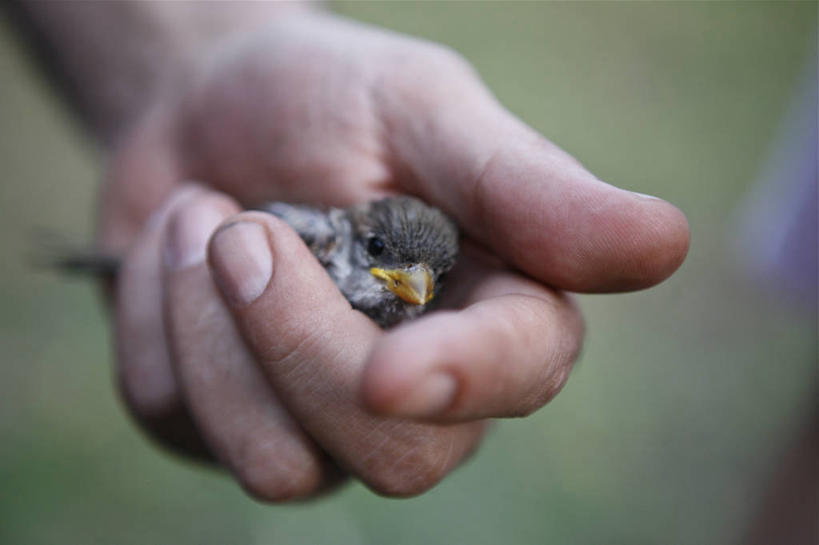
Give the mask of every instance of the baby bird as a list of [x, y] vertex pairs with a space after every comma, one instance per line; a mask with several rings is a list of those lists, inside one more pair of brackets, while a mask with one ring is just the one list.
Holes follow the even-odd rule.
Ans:
[[[305, 242], [353, 307], [367, 315], [384, 329], [407, 319], [415, 318], [424, 312], [441, 288], [441, 277], [454, 266], [458, 251], [458, 232], [454, 223], [440, 211], [416, 199], [404, 195], [356, 205], [346, 209], [331, 208], [327, 209], [276, 202], [262, 205], [258, 209], [276, 215], [290, 225]], [[47, 263], [63, 271], [113, 278], [119, 269], [121, 258], [96, 252], [62, 251], [55, 249]]]
[[299, 234], [354, 308], [363, 312], [383, 328], [390, 327], [406, 319], [415, 318], [424, 312], [441, 287], [441, 277], [454, 266], [458, 251], [458, 232], [454, 223], [440, 211], [414, 198], [401, 196], [387, 198], [342, 209], [332, 208], [325, 210], [309, 206], [272, 203], [259, 207], [285, 221]]

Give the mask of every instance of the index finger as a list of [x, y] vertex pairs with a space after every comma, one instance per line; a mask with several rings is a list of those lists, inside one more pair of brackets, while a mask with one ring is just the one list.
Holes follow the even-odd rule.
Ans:
[[[467, 284], [462, 294], [454, 294], [464, 308], [459, 311], [439, 312], [389, 331], [375, 346], [364, 374], [362, 394], [369, 407], [379, 413], [441, 422], [526, 415], [543, 406], [559, 392], [565, 383], [581, 346], [584, 327], [578, 309], [570, 297], [553, 291], [518, 274], [480, 263], [471, 255], [466, 255], [457, 272], [460, 284]], [[445, 390], [441, 388], [442, 382], [451, 385]]]

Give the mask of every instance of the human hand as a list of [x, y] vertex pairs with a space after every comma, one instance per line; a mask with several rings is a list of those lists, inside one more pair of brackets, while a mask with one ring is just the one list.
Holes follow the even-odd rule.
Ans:
[[[160, 438], [185, 449], [212, 453], [251, 493], [271, 501], [308, 495], [326, 488], [346, 471], [383, 494], [404, 495], [422, 492], [446, 475], [478, 444], [486, 418], [525, 415], [545, 404], [564, 385], [581, 343], [583, 323], [570, 297], [557, 290], [596, 292], [640, 289], [661, 281], [679, 266], [688, 248], [688, 228], [682, 213], [667, 203], [614, 188], [596, 179], [571, 158], [502, 109], [463, 60], [444, 48], [323, 15], [301, 14], [272, 22], [262, 30], [213, 46], [162, 95], [121, 146], [114, 160], [101, 211], [101, 243], [108, 249], [127, 252], [116, 295], [118, 377], [130, 409]], [[441, 311], [386, 332], [352, 309], [295, 234], [272, 216], [238, 210], [265, 200], [318, 202], [342, 206], [395, 193], [415, 194], [456, 218], [467, 240], [461, 260], [449, 277]], [[206, 188], [183, 188], [184, 180], [202, 181]]]

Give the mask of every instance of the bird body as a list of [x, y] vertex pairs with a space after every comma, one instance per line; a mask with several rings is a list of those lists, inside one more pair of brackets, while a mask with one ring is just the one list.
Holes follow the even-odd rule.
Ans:
[[346, 209], [330, 208], [326, 210], [310, 206], [277, 202], [264, 205], [260, 209], [276, 215], [287, 223], [298, 233], [353, 307], [365, 313], [383, 328], [423, 314], [441, 286], [441, 277], [454, 265], [458, 250], [458, 233], [455, 224], [440, 211], [414, 198], [401, 196], [356, 205]]
[[[335, 208], [323, 209], [312, 206], [273, 202], [262, 205], [257, 209], [273, 214], [287, 223], [298, 233], [353, 307], [363, 312], [382, 327], [390, 327], [404, 320], [417, 317], [428, 309], [433, 298], [441, 289], [441, 276], [454, 265], [458, 250], [458, 233], [455, 224], [443, 213], [415, 198], [397, 196], [360, 204], [344, 209]], [[120, 267], [121, 257], [96, 252], [80, 251], [55, 248], [51, 243], [51, 257], [41, 260], [65, 272], [95, 275], [114, 279]]]

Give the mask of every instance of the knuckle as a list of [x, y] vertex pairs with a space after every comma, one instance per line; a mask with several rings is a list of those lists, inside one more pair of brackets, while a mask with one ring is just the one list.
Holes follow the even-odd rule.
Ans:
[[238, 212], [239, 208], [236, 202], [231, 198], [225, 194], [214, 191], [205, 190], [195, 185], [191, 185], [180, 191], [180, 198], [171, 204], [172, 208], [172, 217], [177, 219], [184, 210], [192, 209], [205, 204], [224, 211], [225, 215]]
[[530, 416], [540, 408], [542, 407], [542, 404], [534, 402], [524, 402], [512, 408], [506, 416], [510, 418], [524, 418]]
[[427, 72], [434, 71], [442, 74], [461, 73], [474, 74], [474, 69], [464, 56], [450, 46], [434, 42], [414, 39], [401, 48], [396, 48], [389, 51], [389, 63], [402, 71], [413, 68]]
[[139, 367], [124, 371], [120, 368], [116, 381], [119, 394], [130, 412], [138, 418], [158, 418], [171, 412], [178, 407], [180, 400], [175, 385], [163, 377], [156, 377], [157, 373]]
[[553, 297], [545, 298], [528, 295], [516, 297], [507, 308], [509, 315], [508, 324], [514, 326], [498, 330], [503, 340], [500, 345], [521, 347], [520, 357], [530, 361], [526, 366], [536, 372], [524, 383], [520, 383], [520, 377], [504, 373], [496, 382], [501, 383], [504, 376], [509, 382], [503, 392], [516, 391], [520, 394], [514, 403], [507, 407], [506, 417], [527, 417], [551, 401], [564, 387], [582, 347], [584, 329], [582, 317], [572, 299], [557, 293]]
[[546, 379], [538, 383], [535, 389], [527, 395], [521, 397], [518, 403], [513, 407], [508, 415], [510, 417], [528, 417], [543, 407], [556, 397], [565, 385], [567, 381], [571, 369], [571, 365], [559, 365]]
[[510, 410], [506, 416], [513, 418], [521, 418], [530, 416], [549, 402], [558, 393], [559, 388], [555, 389], [551, 384], [539, 384], [537, 390], [521, 398]]
[[241, 471], [239, 478], [239, 482], [243, 490], [256, 500], [268, 503], [281, 503], [310, 496], [315, 492], [318, 486], [313, 484], [310, 479], [302, 475], [282, 475], [266, 470], [254, 470]]
[[449, 46], [437, 43], [427, 43], [425, 47], [421, 50], [421, 56], [426, 63], [430, 66], [444, 71], [444, 73], [474, 76], [475, 72], [470, 62], [460, 53], [453, 48]]
[[124, 309], [121, 296], [117, 311], [115, 334], [116, 367], [115, 382], [120, 395], [132, 413], [140, 417], [153, 417], [160, 416], [176, 408], [180, 401], [177, 383], [171, 368], [171, 362], [165, 343], [156, 341], [163, 338], [165, 331], [154, 305], [134, 301]]
[[406, 449], [406, 452], [395, 457], [391, 456], [382, 456], [379, 461], [370, 468], [362, 479], [367, 486], [379, 495], [390, 497], [409, 497], [418, 495], [428, 490], [442, 480], [449, 470], [450, 447], [443, 448], [436, 444], [430, 444], [425, 441], [420, 441]]
[[317, 463], [312, 457], [279, 455], [266, 445], [253, 440], [245, 447], [240, 460], [233, 469], [239, 483], [246, 493], [260, 501], [274, 503], [278, 503], [311, 496], [320, 488], [322, 481], [322, 473]]
[[382, 109], [389, 110], [388, 106], [419, 107], [442, 107], [473, 92], [476, 85], [480, 86], [480, 79], [472, 65], [458, 52], [446, 46], [427, 42], [413, 42], [412, 47], [400, 48], [390, 51], [384, 62], [385, 67], [374, 87], [374, 95]]
[[527, 417], [548, 403], [557, 396], [566, 384], [576, 358], [578, 347], [570, 340], [566, 342], [573, 345], [569, 347], [559, 347], [546, 357], [547, 361], [543, 366], [545, 375], [542, 380], [534, 381], [535, 387], [530, 393], [522, 398], [512, 416], [519, 417]]

